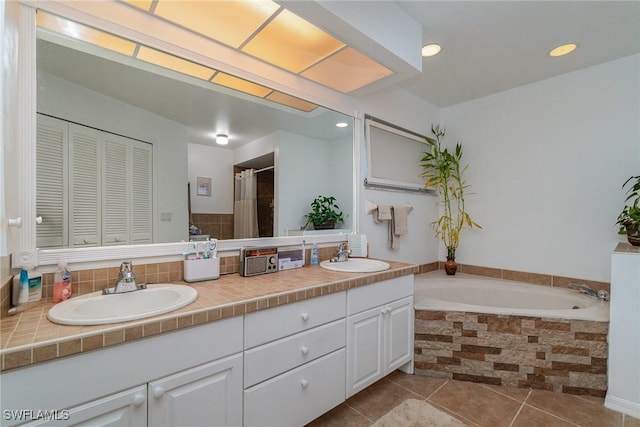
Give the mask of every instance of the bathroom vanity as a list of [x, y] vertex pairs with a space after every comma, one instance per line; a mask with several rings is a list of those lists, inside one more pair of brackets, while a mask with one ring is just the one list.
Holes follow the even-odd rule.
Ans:
[[[274, 275], [243, 278], [235, 274], [195, 285], [201, 295], [198, 301], [178, 311], [154, 318], [86, 329], [78, 328], [80, 338], [103, 337], [103, 347], [66, 357], [57, 356], [40, 363], [35, 356], [43, 346], [56, 344], [51, 340], [15, 349], [2, 349], [4, 363], [1, 381], [3, 410], [19, 411], [3, 414], [2, 425], [13, 425], [41, 416], [33, 425], [85, 424], [94, 426], [112, 423], [135, 425], [251, 425], [304, 425], [342, 402], [348, 397], [398, 368], [411, 371], [413, 358], [413, 318], [412, 301], [414, 265], [391, 263], [391, 270], [377, 273], [338, 273], [314, 267], [285, 271]], [[236, 288], [238, 295], [237, 303], [218, 306], [211, 297], [215, 287]], [[7, 370], [9, 357], [28, 349], [33, 357], [21, 367]], [[246, 299], [241, 295], [250, 288], [260, 286], [261, 281], [268, 281], [268, 290], [262, 297]], [[111, 345], [106, 341], [119, 331], [123, 331], [124, 341]], [[126, 336], [138, 330], [144, 335], [127, 341]], [[67, 342], [75, 336], [66, 336], [61, 342]], [[160, 330], [154, 331], [154, 324], [161, 324]], [[37, 411], [49, 411], [47, 416]]]

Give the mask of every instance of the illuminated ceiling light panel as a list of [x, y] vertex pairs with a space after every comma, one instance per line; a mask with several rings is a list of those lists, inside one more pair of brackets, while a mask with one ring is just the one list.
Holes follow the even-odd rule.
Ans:
[[107, 33], [52, 15], [46, 13], [38, 10], [36, 16], [38, 26], [69, 37], [129, 56], [133, 55], [136, 45], [135, 43]]
[[216, 70], [214, 70], [209, 68], [165, 53], [145, 46], [141, 46], [136, 57], [141, 60], [184, 74], [189, 75], [204, 80], [209, 80]]
[[441, 50], [441, 46], [437, 44], [430, 44], [424, 46], [421, 51], [423, 57], [429, 57], [437, 55]]
[[248, 81], [225, 73], [218, 72], [211, 81], [214, 83], [258, 97], [263, 98], [270, 93], [272, 89]]
[[348, 93], [392, 74], [392, 71], [376, 62], [352, 48], [347, 48], [332, 56], [301, 73], [302, 76], [344, 93]]
[[146, 11], [150, 11], [153, 3], [153, 0], [120, 0], [123, 1], [123, 2], [135, 7]]
[[269, 95], [265, 98], [268, 100], [288, 106], [305, 112], [309, 112], [314, 110], [317, 106], [317, 105], [292, 96], [278, 91], [274, 91]]
[[291, 72], [298, 73], [322, 59], [344, 47], [344, 43], [287, 10], [283, 10], [244, 46], [241, 50], [246, 53]]
[[159, 0], [153, 13], [167, 20], [178, 24], [190, 30], [235, 48], [239, 47], [272, 15], [280, 8], [276, 3], [266, 0], [246, 2], [236, 1], [191, 1]]
[[569, 44], [565, 44], [557, 47], [551, 50], [548, 54], [549, 56], [554, 57], [558, 57], [566, 55], [572, 52], [577, 49], [577, 44], [571, 43]]

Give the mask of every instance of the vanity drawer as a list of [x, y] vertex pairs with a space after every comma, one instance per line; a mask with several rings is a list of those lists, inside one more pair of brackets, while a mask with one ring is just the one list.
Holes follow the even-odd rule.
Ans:
[[259, 384], [245, 391], [244, 426], [302, 426], [343, 402], [345, 398], [345, 350], [341, 349], [272, 379]]
[[346, 338], [345, 320], [341, 319], [294, 335], [245, 351], [244, 355], [244, 384], [245, 388], [249, 387], [286, 371], [304, 364], [345, 346]]
[[349, 289], [347, 297], [347, 314], [350, 315], [409, 296], [413, 296], [414, 279], [414, 275], [408, 275], [360, 287]]
[[245, 349], [251, 348], [290, 335], [345, 317], [346, 307], [346, 295], [344, 291], [320, 297], [313, 298], [268, 309], [252, 312], [245, 315], [244, 330], [244, 345]]

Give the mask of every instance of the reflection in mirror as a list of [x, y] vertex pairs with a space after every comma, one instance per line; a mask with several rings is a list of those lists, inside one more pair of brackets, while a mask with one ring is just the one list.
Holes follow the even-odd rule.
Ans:
[[[176, 242], [204, 235], [220, 239], [298, 235], [312, 200], [319, 195], [334, 195], [347, 218], [341, 228], [350, 230], [352, 215], [353, 122], [351, 117], [263, 88], [283, 102], [295, 101], [295, 108], [236, 91], [190, 76], [39, 29], [37, 48], [37, 214], [44, 219], [36, 232], [38, 248], [47, 248]], [[247, 215], [243, 199], [236, 200], [235, 193], [242, 193], [241, 175], [254, 176], [257, 193]], [[219, 74], [234, 85], [256, 88], [252, 83]], [[216, 145], [215, 135], [226, 135], [228, 145]], [[338, 122], [348, 122], [347, 128], [335, 127]]]

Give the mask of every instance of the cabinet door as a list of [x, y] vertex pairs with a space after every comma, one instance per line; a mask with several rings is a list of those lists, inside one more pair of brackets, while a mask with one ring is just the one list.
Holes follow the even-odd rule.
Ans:
[[389, 373], [398, 368], [412, 359], [414, 350], [413, 333], [414, 329], [413, 317], [414, 319], [413, 302], [413, 298], [409, 297], [386, 305], [385, 316], [385, 355], [384, 359], [385, 363], [385, 374]]
[[36, 216], [42, 217], [42, 223], [36, 226], [36, 243], [38, 248], [61, 247], [68, 245], [68, 215], [67, 186], [68, 176], [67, 172], [68, 166], [68, 123], [62, 120], [38, 114], [37, 118], [36, 145]]
[[242, 424], [242, 354], [237, 354], [232, 356], [175, 374], [165, 378], [149, 383], [148, 391], [149, 395], [149, 426], [238, 426]]
[[102, 163], [100, 145], [100, 131], [75, 124], [69, 124], [70, 176], [69, 188], [70, 192], [70, 233], [71, 237], [70, 246], [75, 247], [100, 246], [101, 202], [101, 184], [100, 180]]
[[153, 195], [152, 191], [153, 175], [153, 148], [151, 144], [130, 140], [131, 154], [131, 204], [130, 243], [135, 244], [152, 243], [153, 239], [152, 233], [153, 225], [152, 202]]
[[347, 321], [347, 345], [346, 394], [347, 398], [368, 386], [384, 375], [383, 347], [384, 333], [384, 306], [374, 308], [349, 317]]
[[129, 244], [130, 190], [132, 186], [130, 174], [131, 167], [130, 162], [130, 151], [128, 139], [108, 133], [102, 133], [102, 150], [103, 158], [102, 181], [103, 190], [102, 195], [102, 242], [103, 246]]
[[58, 426], [109, 427], [142, 427], [147, 425], [147, 387], [144, 385], [105, 397], [65, 411], [51, 411], [42, 418], [52, 418], [48, 420], [43, 419], [29, 424], [27, 426]]

